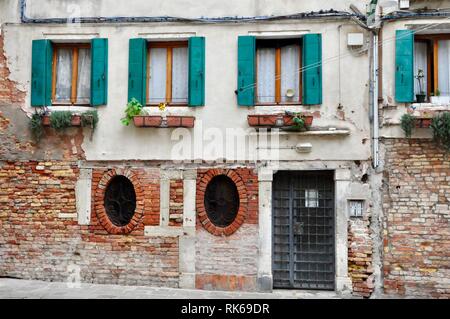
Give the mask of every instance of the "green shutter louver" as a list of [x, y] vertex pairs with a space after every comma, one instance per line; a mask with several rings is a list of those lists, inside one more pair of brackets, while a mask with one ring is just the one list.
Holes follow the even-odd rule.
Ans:
[[238, 105], [243, 106], [253, 106], [255, 102], [255, 67], [256, 45], [256, 38], [253, 36], [238, 36], [238, 64], [237, 95]]
[[146, 78], [147, 56], [147, 41], [142, 38], [137, 38], [129, 40], [129, 66], [128, 89], [128, 101], [135, 97], [142, 105], [146, 105]]
[[107, 91], [108, 63], [108, 39], [102, 38], [96, 38], [91, 41], [91, 106], [106, 105], [107, 103]]
[[395, 83], [395, 97], [396, 101], [405, 103], [414, 101], [414, 34], [412, 30], [396, 30], [396, 60]]
[[307, 34], [303, 36], [303, 54], [302, 58], [303, 62], [302, 70], [303, 82], [303, 105], [313, 105], [322, 104], [322, 38], [321, 34]]
[[51, 40], [33, 40], [32, 45], [32, 61], [31, 96], [31, 106], [47, 106], [51, 105], [52, 85], [52, 60], [53, 52]]
[[205, 102], [205, 37], [190, 37], [189, 40], [189, 75], [188, 106], [204, 106]]

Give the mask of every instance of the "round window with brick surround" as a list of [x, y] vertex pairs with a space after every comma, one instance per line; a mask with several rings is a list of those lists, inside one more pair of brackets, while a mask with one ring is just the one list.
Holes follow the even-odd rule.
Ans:
[[111, 179], [105, 191], [104, 202], [105, 211], [109, 219], [113, 225], [120, 227], [127, 225], [133, 217], [136, 207], [136, 194], [133, 185], [129, 179], [124, 176], [118, 175]]
[[232, 224], [236, 217], [239, 210], [239, 196], [237, 188], [233, 181], [225, 175], [217, 175], [208, 184], [205, 192], [204, 203], [207, 216], [213, 225], [220, 227], [226, 227]]
[[212, 169], [201, 172], [197, 181], [197, 208], [198, 224], [210, 233], [216, 236], [229, 236], [236, 232], [245, 221], [247, 214], [247, 207], [248, 203], [246, 186], [241, 177], [235, 170], [229, 169]]
[[[99, 222], [109, 234], [130, 234], [134, 229], [139, 229], [138, 225], [142, 226], [141, 222], [143, 218], [144, 208], [144, 192], [139, 179], [139, 172], [129, 169], [116, 168], [105, 171], [98, 181], [94, 181], [93, 187], [95, 187], [95, 199], [94, 208]], [[101, 175], [96, 172], [95, 175]]]

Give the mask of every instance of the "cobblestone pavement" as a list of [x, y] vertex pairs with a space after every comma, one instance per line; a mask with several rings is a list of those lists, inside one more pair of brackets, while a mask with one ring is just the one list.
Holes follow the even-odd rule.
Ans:
[[271, 293], [237, 292], [210, 291], [167, 288], [162, 288], [139, 286], [102, 285], [98, 284], [73, 284], [67, 283], [12, 279], [0, 278], [0, 299], [94, 299], [98, 298], [103, 299], [333, 299], [342, 298], [334, 292], [316, 291], [282, 290], [276, 290]]

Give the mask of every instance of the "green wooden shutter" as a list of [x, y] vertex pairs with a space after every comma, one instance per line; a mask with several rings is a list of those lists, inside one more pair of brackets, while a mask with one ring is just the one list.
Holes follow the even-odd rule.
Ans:
[[129, 102], [132, 98], [136, 98], [142, 105], [146, 105], [146, 78], [147, 56], [147, 43], [145, 39], [141, 38], [137, 38], [129, 40], [129, 67], [128, 90], [128, 98]]
[[33, 40], [32, 45], [32, 68], [31, 91], [31, 106], [47, 106], [51, 105], [52, 85], [52, 54], [53, 56], [52, 44], [50, 40]]
[[253, 106], [255, 102], [255, 65], [256, 43], [256, 38], [253, 36], [238, 36], [238, 76], [237, 93], [238, 105], [243, 106]]
[[414, 33], [410, 30], [396, 30], [396, 61], [395, 84], [395, 97], [397, 102], [414, 102]]
[[189, 40], [189, 79], [188, 102], [189, 106], [203, 106], [205, 103], [205, 37], [190, 37]]
[[91, 40], [91, 106], [106, 105], [107, 103], [107, 83], [108, 69], [108, 39], [104, 38], [97, 38]]
[[303, 84], [302, 93], [303, 91], [303, 104], [308, 105], [313, 105], [322, 104], [322, 38], [321, 34], [307, 34], [303, 36], [303, 59], [302, 57], [303, 64], [302, 68]]

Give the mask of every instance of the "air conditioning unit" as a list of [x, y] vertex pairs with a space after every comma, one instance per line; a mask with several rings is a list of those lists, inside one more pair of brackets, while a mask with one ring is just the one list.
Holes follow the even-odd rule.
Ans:
[[410, 1], [408, 0], [399, 0], [399, 8], [402, 9], [409, 9], [410, 7]]

